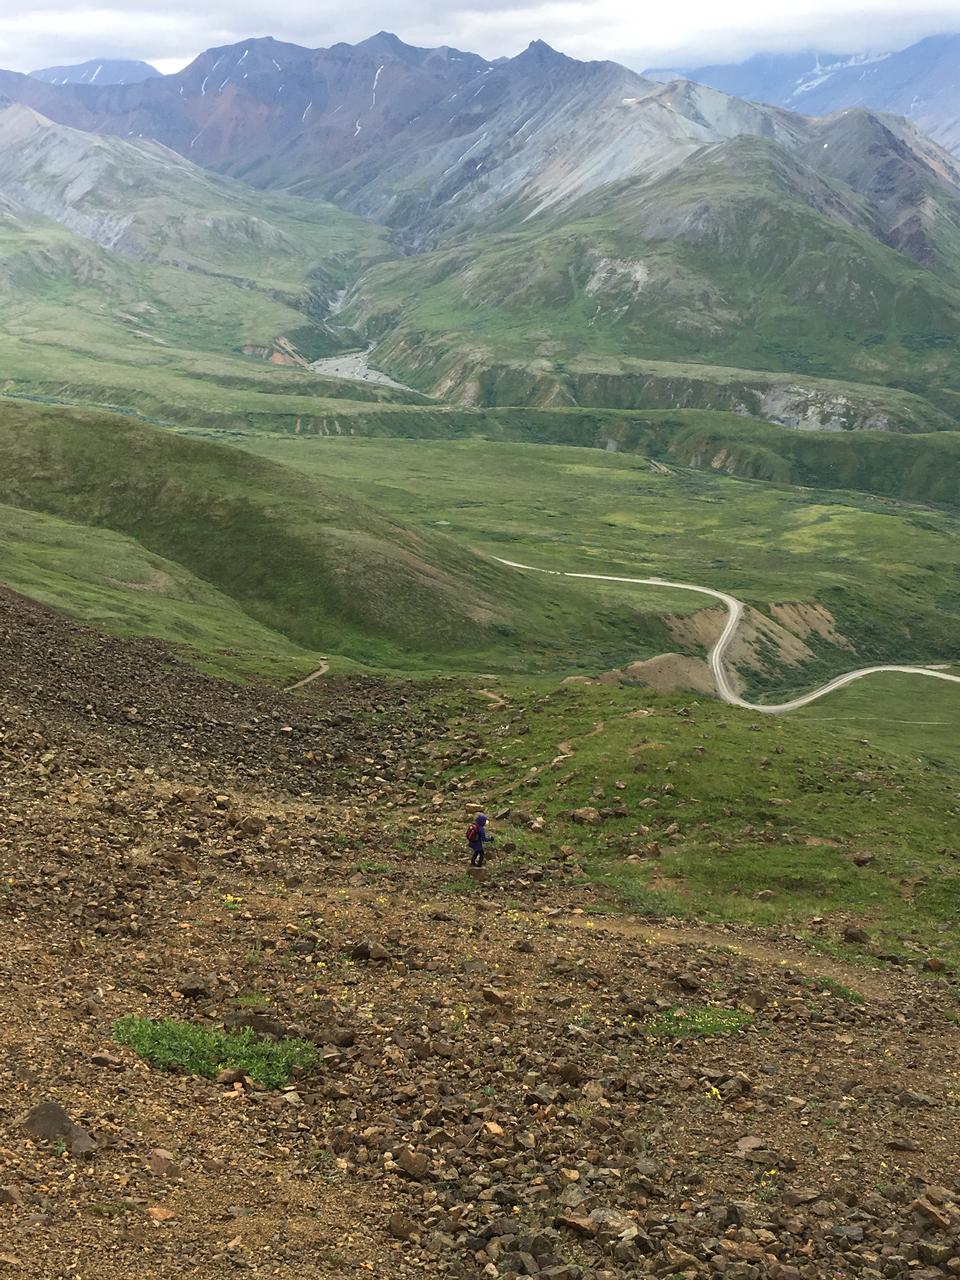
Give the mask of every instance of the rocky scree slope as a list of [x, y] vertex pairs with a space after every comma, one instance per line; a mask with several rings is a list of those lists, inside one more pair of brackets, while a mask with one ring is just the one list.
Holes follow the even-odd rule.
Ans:
[[[446, 830], [459, 822], [465, 795], [430, 771], [438, 753], [464, 762], [477, 751], [418, 690], [367, 681], [314, 686], [304, 699], [209, 681], [180, 666], [162, 646], [109, 641], [5, 592], [0, 597], [0, 788], [7, 817], [0, 838], [0, 953], [10, 996], [0, 1031], [0, 1141], [5, 1155], [0, 1207], [3, 1264], [52, 1280], [80, 1254], [109, 1280], [146, 1265], [156, 1277], [222, 1277], [226, 1267], [333, 1278], [347, 1273], [598, 1280], [640, 1275], [815, 1280], [829, 1272], [944, 1280], [958, 1269], [955, 1084], [960, 1043], [940, 986], [901, 974], [844, 973], [777, 940], [724, 930], [697, 936], [575, 915], [582, 891], [512, 851], [473, 895], [443, 893]], [[316, 1046], [317, 1062], [276, 1093], [236, 1070], [215, 1079], [153, 1069], [113, 1039], [115, 1021], [130, 1014], [251, 1030], [269, 1040], [293, 1033]]]

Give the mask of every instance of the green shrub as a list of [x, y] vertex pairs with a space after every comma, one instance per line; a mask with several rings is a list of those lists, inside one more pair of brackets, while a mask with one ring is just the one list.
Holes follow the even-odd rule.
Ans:
[[272, 1040], [258, 1036], [248, 1028], [233, 1032], [211, 1029], [196, 1024], [170, 1019], [154, 1020], [130, 1016], [116, 1022], [112, 1030], [115, 1040], [134, 1049], [149, 1065], [168, 1070], [179, 1068], [191, 1074], [213, 1079], [224, 1069], [239, 1070], [267, 1088], [278, 1089], [287, 1084], [295, 1068], [308, 1068], [314, 1065], [317, 1055], [316, 1046], [299, 1039]]
[[643, 1025], [645, 1034], [656, 1037], [675, 1039], [729, 1034], [739, 1029], [751, 1020], [746, 1012], [728, 1008], [705, 1006], [669, 1009]]

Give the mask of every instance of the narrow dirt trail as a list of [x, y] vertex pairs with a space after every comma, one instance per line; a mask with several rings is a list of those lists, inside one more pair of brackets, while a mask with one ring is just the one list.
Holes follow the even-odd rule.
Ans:
[[284, 692], [289, 693], [300, 689], [308, 685], [328, 673], [330, 665], [329, 660], [324, 660], [318, 668], [300, 680], [290, 685], [285, 687]]
[[756, 937], [744, 929], [711, 928], [707, 926], [662, 925], [624, 917], [571, 914], [555, 917], [563, 927], [634, 938], [652, 947], [659, 945], [685, 945], [703, 949], [720, 948], [729, 950], [775, 968], [791, 968], [816, 978], [838, 981], [863, 995], [878, 997], [888, 995], [893, 984], [889, 972], [852, 964], [805, 949], [801, 944], [788, 945]]
[[744, 699], [736, 692], [723, 662], [738, 630], [744, 611], [744, 604], [728, 593], [697, 584], [681, 583], [657, 577], [644, 578], [542, 569], [494, 556], [500, 564], [522, 571], [542, 573], [570, 578], [662, 587], [699, 593], [719, 600], [726, 606], [728, 617], [723, 632], [710, 651], [708, 659], [718, 695], [726, 703], [761, 714], [781, 714], [800, 708], [866, 676], [887, 673], [919, 675], [938, 679], [960, 685], [960, 677], [932, 667], [886, 664], [857, 669], [837, 677], [808, 693], [780, 704], [757, 704]]

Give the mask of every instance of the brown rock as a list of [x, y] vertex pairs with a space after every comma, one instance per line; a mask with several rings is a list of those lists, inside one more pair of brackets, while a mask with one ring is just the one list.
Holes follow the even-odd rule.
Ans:
[[189, 999], [202, 999], [209, 998], [211, 994], [211, 985], [208, 980], [197, 974], [190, 974], [183, 978], [178, 989], [183, 996]]
[[949, 1216], [934, 1205], [926, 1198], [921, 1196], [909, 1205], [909, 1210], [917, 1214], [930, 1223], [945, 1230], [949, 1228], [951, 1224]]
[[571, 820], [579, 825], [598, 825], [600, 821], [600, 814], [597, 808], [588, 806], [574, 810], [571, 814]]
[[98, 1142], [87, 1130], [77, 1125], [72, 1125], [68, 1143], [72, 1156], [84, 1156], [91, 1155], [98, 1149]]
[[21, 1127], [34, 1142], [54, 1143], [60, 1141], [65, 1142], [71, 1135], [73, 1123], [63, 1107], [51, 1101], [47, 1101], [34, 1106], [22, 1121]]
[[588, 1217], [572, 1214], [563, 1214], [556, 1217], [556, 1226], [563, 1228], [567, 1228], [574, 1231], [583, 1236], [591, 1237], [597, 1234], [598, 1227]]
[[511, 1003], [510, 998], [507, 993], [491, 985], [483, 988], [482, 993], [483, 999], [487, 1002], [499, 1006], [505, 1006]]
[[122, 1059], [106, 1050], [101, 1050], [91, 1054], [91, 1061], [94, 1065], [107, 1068], [117, 1069], [121, 1069], [123, 1065]]
[[388, 1228], [391, 1235], [397, 1239], [405, 1241], [411, 1241], [419, 1234], [416, 1224], [400, 1212], [396, 1212], [389, 1217]]
[[149, 1152], [145, 1158], [145, 1165], [152, 1173], [162, 1177], [179, 1177], [180, 1170], [175, 1158], [171, 1152], [162, 1148], [155, 1148]]
[[424, 1153], [414, 1151], [410, 1146], [402, 1147], [395, 1157], [395, 1163], [402, 1171], [410, 1177], [418, 1180], [425, 1177], [429, 1169], [429, 1159]]
[[390, 960], [390, 952], [380, 943], [370, 940], [363, 940], [351, 949], [351, 959], [381, 963]]

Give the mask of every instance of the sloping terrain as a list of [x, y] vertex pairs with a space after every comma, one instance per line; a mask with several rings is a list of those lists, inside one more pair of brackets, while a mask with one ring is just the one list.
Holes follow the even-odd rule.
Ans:
[[[0, 188], [9, 217], [43, 215], [95, 241], [112, 255], [59, 282], [84, 302], [77, 346], [100, 360], [132, 314], [152, 341], [176, 345], [176, 336], [197, 332], [202, 344], [295, 364], [388, 335], [376, 358], [403, 382], [467, 403], [733, 408], [787, 423], [817, 428], [937, 429], [952, 422], [960, 272], [960, 170], [953, 159], [904, 121], [859, 110], [818, 120], [743, 101], [691, 82], [654, 83], [614, 63], [579, 63], [537, 41], [519, 57], [494, 63], [449, 49], [419, 50], [383, 33], [359, 45], [312, 51], [263, 39], [205, 52], [180, 74], [123, 86], [49, 85], [4, 73], [0, 87], [24, 105], [0, 114], [6, 146]], [[8, 329], [37, 348], [68, 345], [49, 333], [50, 312], [21, 317], [23, 289]], [[54, 352], [29, 383], [48, 395]], [[112, 277], [135, 270], [140, 305]], [[272, 193], [211, 176], [193, 162], [231, 174]], [[259, 294], [253, 315], [232, 290], [252, 288]], [[843, 381], [843, 388], [795, 384], [795, 376]], [[120, 371], [110, 380], [123, 404], [130, 395]], [[195, 277], [177, 299], [184, 269]], [[8, 363], [32, 363], [20, 348]], [[416, 255], [390, 261], [397, 246]], [[101, 278], [110, 300], [98, 308]], [[278, 308], [303, 311], [302, 324]]]
[[214, 274], [296, 302], [311, 288], [324, 312], [339, 289], [367, 261], [388, 254], [383, 233], [371, 225], [322, 203], [261, 195], [243, 185], [212, 175], [166, 148], [148, 141], [107, 138], [57, 125], [25, 107], [9, 107], [0, 113], [0, 192], [11, 206], [60, 224], [81, 237], [131, 259]]
[[[688, 365], [663, 372], [681, 384], [705, 383], [703, 407], [721, 407], [725, 380], [744, 386], [739, 403], [750, 412], [750, 370], [845, 379], [852, 383], [950, 389], [956, 377], [953, 334], [958, 331], [958, 190], [921, 161], [891, 161], [904, 179], [899, 194], [888, 187], [882, 203], [854, 158], [864, 153], [857, 136], [868, 119], [824, 121], [819, 154], [835, 155], [833, 175], [818, 174], [800, 156], [772, 143], [744, 138], [700, 149], [667, 175], [609, 186], [558, 215], [374, 268], [354, 287], [344, 317], [385, 340], [377, 357], [406, 380], [433, 392], [481, 403], [567, 403], [658, 406], [630, 387], [631, 360]], [[870, 423], [870, 390], [851, 386], [848, 397], [857, 421], [845, 423], [840, 388], [809, 425], [916, 427], [924, 421], [891, 413]], [[790, 381], [778, 380], [762, 416], [782, 420], [796, 415]], [[609, 376], [609, 399], [586, 378], [590, 371]], [[888, 129], [877, 144], [896, 154], [898, 138]], [[886, 242], [898, 239], [921, 260], [917, 264]], [[922, 169], [929, 185], [910, 189]], [[939, 186], [942, 202], [926, 197]], [[497, 379], [494, 370], [516, 370]]]
[[[687, 81], [661, 85], [612, 62], [578, 62], [537, 41], [516, 58], [492, 62], [450, 49], [420, 50], [384, 33], [356, 45], [310, 50], [264, 38], [204, 52], [182, 72], [138, 85], [53, 89], [12, 73], [2, 73], [0, 91], [56, 120], [82, 129], [154, 139], [201, 164], [267, 186], [321, 195], [403, 231], [416, 244], [506, 208], [512, 216], [533, 214], [621, 180], [662, 176], [701, 147], [739, 137], [763, 138], [792, 150], [815, 140], [820, 126], [802, 116], [742, 100]], [[930, 149], [917, 131], [903, 138], [904, 154]]]
[[[944, 821], [942, 776], [829, 737], [770, 730], [663, 699], [552, 691], [515, 697], [495, 718], [511, 768], [499, 770], [462, 715], [469, 700], [370, 681], [315, 687], [303, 699], [221, 684], [189, 672], [159, 646], [109, 641], [4, 592], [0, 597], [0, 785], [6, 818], [0, 837], [0, 949], [7, 993], [0, 1037], [3, 1265], [43, 1280], [59, 1278], [79, 1254], [106, 1280], [145, 1270], [157, 1278], [215, 1280], [237, 1269], [337, 1280], [348, 1274], [544, 1277], [555, 1280], [741, 1273], [762, 1280], [860, 1272], [867, 1253], [879, 1275], [941, 1280], [955, 1271], [958, 1035], [947, 894], [898, 927], [899, 839], [915, 840], [911, 890], [922, 902]], [[738, 895], [764, 921], [749, 927], [656, 920], [656, 894], [634, 893], [635, 917], [622, 918], [623, 890], [582, 873], [592, 856], [623, 886], [665, 856], [673, 893], [684, 889], [675, 861], [701, 840], [714, 844], [692, 864], [730, 876], [739, 842], [761, 851]], [[231, 1025], [275, 1053], [276, 1036], [298, 1035], [308, 1065], [272, 1089], [250, 1068], [151, 1067], [122, 1037], [129, 1019], [170, 1019], [200, 1042]], [[460, 875], [465, 804], [491, 797], [500, 807], [498, 856], [483, 880]], [[633, 755], [595, 776], [605, 730], [598, 709]], [[749, 806], [726, 818], [716, 770], [750, 789]], [[522, 764], [541, 763], [544, 785], [513, 794]], [[578, 820], [562, 813], [587, 786], [593, 796]], [[550, 766], [558, 715], [572, 738]], [[883, 920], [903, 939], [868, 940]], [[788, 854], [793, 879], [776, 879]]]
[[[34, 319], [44, 300], [51, 297], [89, 314], [75, 317], [80, 347], [85, 323], [118, 328], [117, 341], [135, 316], [146, 339], [186, 347], [186, 334], [197, 334], [208, 348], [229, 350], [258, 339], [267, 346], [285, 331], [318, 352], [333, 338], [322, 322], [338, 293], [366, 262], [388, 255], [383, 232], [324, 203], [259, 195], [240, 184], [215, 177], [157, 144], [105, 138], [54, 124], [25, 107], [0, 110], [0, 193], [6, 212], [0, 282], [11, 292], [5, 331], [17, 333], [19, 318]], [[256, 293], [256, 301], [241, 301], [241, 293]]]
[[907, 117], [944, 147], [956, 152], [960, 144], [958, 125], [957, 64], [960, 57], [960, 35], [948, 34], [929, 37], [893, 53], [840, 55], [814, 52], [796, 55], [759, 55], [739, 65], [702, 66], [684, 72], [692, 79], [716, 87], [735, 96], [771, 103], [809, 114], [818, 115], [860, 106]]
[[[744, 685], [760, 701], [779, 702], [808, 691], [828, 677], [877, 662], [946, 662], [960, 657], [956, 585], [960, 561], [957, 510], [939, 511], [886, 497], [732, 480], [720, 465], [712, 475], [676, 469], [677, 454], [696, 445], [696, 429], [680, 434], [676, 451], [657, 450], [668, 466], [601, 450], [481, 441], [320, 438], [308, 441], [250, 437], [242, 447], [350, 489], [378, 509], [426, 530], [438, 528], [469, 547], [541, 569], [668, 579], [725, 590], [752, 606], [751, 642], [731, 656]], [[660, 650], [703, 657], [724, 630], [725, 612], [692, 593], [653, 587], [590, 582], [592, 607], [600, 610], [614, 600], [648, 606], [663, 617], [668, 633]], [[840, 449], [822, 465], [858, 477]], [[827, 610], [832, 626], [818, 632], [808, 622], [815, 610]], [[729, 448], [749, 449], [743, 437]], [[595, 677], [601, 669], [580, 668]], [[814, 478], [804, 467], [804, 483]]]
[[[40, 409], [6, 402], [0, 414], [0, 503], [50, 516], [90, 530], [89, 554], [100, 554], [99, 530], [122, 534], [225, 596], [251, 619], [285, 638], [280, 655], [290, 654], [290, 646], [402, 670], [499, 666], [519, 670], [558, 667], [658, 651], [666, 632], [640, 603], [595, 611], [582, 589], [531, 588], [505, 568], [433, 530], [417, 530], [350, 496], [350, 490], [223, 446], [189, 439], [114, 416]], [[127, 610], [127, 629], [152, 631], [149, 619]], [[48, 587], [45, 597], [70, 608], [70, 593], [56, 597]]]
[[4, 308], [0, 353], [6, 392], [127, 407], [160, 419], [178, 419], [192, 401], [194, 419], [222, 408], [224, 386], [278, 391], [279, 386], [256, 367], [264, 360], [297, 368], [305, 385], [291, 393], [397, 399], [391, 393], [309, 377], [306, 364], [318, 356], [356, 345], [357, 336], [324, 323], [336, 297], [367, 263], [390, 254], [383, 231], [321, 202], [257, 193], [241, 184], [212, 175], [157, 144], [101, 137], [50, 123], [25, 107], [0, 109], [0, 300]]
[[182, 647], [180, 651], [208, 670], [289, 684], [306, 670], [317, 669], [322, 656], [295, 644], [276, 630], [252, 618], [227, 593], [212, 586], [175, 561], [149, 552], [133, 537], [17, 507], [0, 505], [0, 575], [7, 586], [109, 631], [125, 635], [149, 635]]

